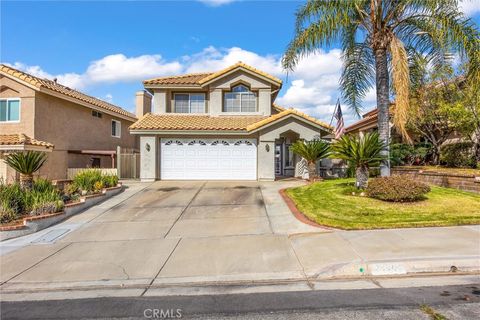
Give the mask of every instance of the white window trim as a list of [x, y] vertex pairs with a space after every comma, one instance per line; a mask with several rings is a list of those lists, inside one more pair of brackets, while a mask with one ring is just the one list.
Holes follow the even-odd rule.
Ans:
[[[121, 122], [117, 120], [112, 119], [112, 124], [113, 122], [118, 123], [118, 135], [115, 135], [111, 134], [111, 136], [117, 138], [121, 138]], [[110, 126], [110, 130], [112, 129]]]
[[21, 103], [21, 98], [19, 97], [14, 97], [10, 98], [1, 98], [0, 100], [3, 101], [7, 101], [7, 109], [8, 107], [8, 101], [14, 100], [15, 101], [19, 101], [19, 119], [17, 120], [9, 120], [1, 121], [0, 119], [0, 123], [19, 123], [21, 120], [21, 108], [22, 110]]
[[[232, 113], [242, 114], [257, 113], [258, 111], [258, 94], [250, 89], [248, 86], [242, 84], [238, 84], [238, 85], [233, 86], [230, 91], [225, 91], [223, 94], [223, 101], [222, 112], [225, 113]], [[229, 94], [227, 93], [232, 93], [239, 94], [240, 96], [240, 111], [226, 111], [226, 94]], [[253, 94], [255, 98], [255, 111], [242, 111], [242, 100], [243, 96], [249, 94]], [[242, 86], [248, 89], [248, 92], [234, 92], [233, 89], [234, 88], [238, 86]]]
[[[188, 103], [189, 106], [188, 107], [189, 109], [187, 113], [184, 113], [185, 114], [202, 114], [206, 113], [206, 94], [202, 92], [198, 92], [200, 93], [174, 93], [174, 103], [173, 108], [174, 112], [172, 113], [182, 113], [184, 112], [177, 112], [175, 104], [177, 94], [178, 95], [187, 95], [189, 96]], [[192, 113], [191, 110], [191, 95], [203, 95], [204, 98], [203, 103], [203, 112], [199, 113], [200, 112]]]

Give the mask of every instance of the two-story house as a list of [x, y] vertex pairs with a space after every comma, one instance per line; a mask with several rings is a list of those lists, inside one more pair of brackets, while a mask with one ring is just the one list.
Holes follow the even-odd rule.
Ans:
[[66, 178], [68, 168], [81, 168], [92, 167], [111, 168], [116, 165], [114, 159], [117, 146], [125, 148], [137, 148], [137, 137], [130, 135], [127, 128], [137, 120], [135, 115], [117, 106], [66, 87], [54, 81], [40, 78], [2, 64], [0, 68], [0, 178], [12, 180], [14, 171], [1, 160], [2, 154], [20, 150], [36, 150], [49, 152], [47, 161], [40, 171], [39, 175], [53, 179], [61, 179]]
[[142, 180], [166, 179], [171, 180], [272, 180], [279, 176], [299, 176], [303, 174], [302, 162], [289, 149], [290, 144], [299, 139], [310, 140], [328, 135], [331, 131], [331, 127], [316, 119], [293, 109], [284, 109], [273, 104], [282, 86], [282, 80], [240, 62], [219, 72], [200, 73], [150, 79], [143, 82], [146, 90], [137, 93], [137, 115], [140, 119], [130, 127], [131, 134], [140, 136], [140, 148], [141, 158], [140, 175]]

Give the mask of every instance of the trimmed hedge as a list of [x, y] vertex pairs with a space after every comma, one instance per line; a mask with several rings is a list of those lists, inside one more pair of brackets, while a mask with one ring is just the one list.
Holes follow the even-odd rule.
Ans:
[[430, 187], [426, 184], [411, 179], [405, 176], [391, 176], [389, 177], [381, 177], [370, 180], [366, 192], [369, 197], [385, 201], [400, 202], [412, 202], [424, 199], [426, 194], [430, 191]]

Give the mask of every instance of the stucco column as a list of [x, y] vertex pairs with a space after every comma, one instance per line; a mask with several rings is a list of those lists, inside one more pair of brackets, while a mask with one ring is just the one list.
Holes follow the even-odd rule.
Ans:
[[152, 113], [157, 114], [161, 114], [166, 113], [167, 97], [167, 92], [165, 91], [155, 91], [154, 94], [153, 104], [153, 108]]
[[157, 176], [157, 162], [159, 157], [158, 150], [158, 140], [156, 136], [140, 136], [140, 177], [141, 181], [147, 182], [156, 180]]
[[223, 103], [222, 98], [222, 90], [220, 89], [216, 89], [211, 91], [210, 92], [209, 113], [212, 115], [220, 115], [222, 112], [222, 107]]
[[257, 161], [258, 165], [258, 180], [264, 180], [271, 181], [275, 180], [275, 141], [268, 141], [260, 140], [258, 146], [258, 157]]
[[271, 108], [272, 104], [271, 99], [271, 89], [259, 89], [259, 96], [258, 111], [262, 113], [263, 115], [270, 116], [271, 114]]

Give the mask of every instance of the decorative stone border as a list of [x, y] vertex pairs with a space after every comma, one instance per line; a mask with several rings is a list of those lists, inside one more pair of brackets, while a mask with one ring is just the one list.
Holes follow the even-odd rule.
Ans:
[[26, 235], [39, 231], [59, 222], [69, 217], [79, 213], [123, 191], [123, 186], [119, 184], [118, 186], [110, 188], [103, 189], [102, 193], [81, 197], [79, 202], [65, 204], [64, 211], [51, 214], [36, 216], [31, 216], [23, 218], [23, 224], [0, 227], [0, 241], [1, 241]]
[[288, 189], [280, 189], [279, 192], [284, 201], [296, 219], [303, 223], [316, 227], [324, 229], [333, 230], [335, 230], [335, 228], [330, 227], [318, 224], [318, 223], [312, 220], [301, 212], [297, 207], [292, 199], [287, 195], [286, 190]]

